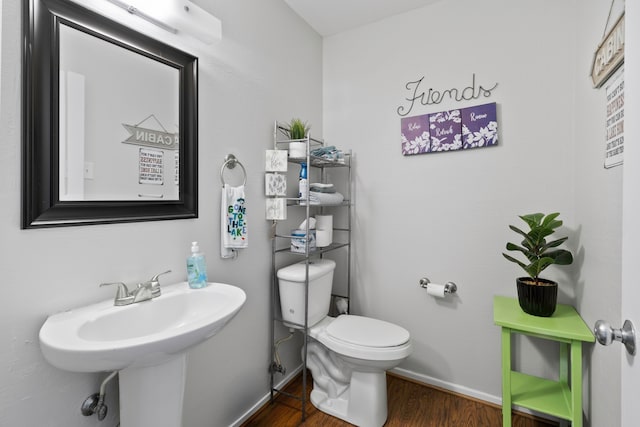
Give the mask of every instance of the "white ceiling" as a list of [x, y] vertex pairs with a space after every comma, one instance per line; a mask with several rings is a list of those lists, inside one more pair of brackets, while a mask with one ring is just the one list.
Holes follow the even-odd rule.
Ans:
[[328, 36], [380, 20], [384, 18], [409, 11], [435, 2], [440, 0], [284, 0], [288, 5], [322, 36]]

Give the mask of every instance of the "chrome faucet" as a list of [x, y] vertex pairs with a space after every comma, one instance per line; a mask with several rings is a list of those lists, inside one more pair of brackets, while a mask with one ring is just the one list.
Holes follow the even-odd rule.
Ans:
[[149, 281], [138, 283], [135, 289], [130, 292], [127, 286], [123, 282], [107, 283], [101, 283], [99, 286], [117, 285], [118, 287], [114, 301], [114, 306], [122, 306], [152, 299], [161, 295], [161, 291], [159, 279], [159, 275], [170, 273], [171, 269], [162, 273], [160, 273], [152, 277]]

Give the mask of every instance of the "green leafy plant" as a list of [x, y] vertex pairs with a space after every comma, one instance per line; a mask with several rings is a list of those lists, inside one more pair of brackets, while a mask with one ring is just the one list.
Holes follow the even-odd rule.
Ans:
[[512, 225], [508, 227], [523, 237], [521, 244], [507, 243], [505, 248], [509, 251], [514, 251], [521, 252], [527, 258], [528, 263], [523, 262], [505, 253], [502, 255], [508, 260], [517, 264], [524, 269], [536, 285], [539, 285], [540, 273], [549, 266], [554, 264], [559, 265], [570, 265], [573, 261], [573, 257], [570, 251], [557, 248], [569, 238], [565, 237], [547, 242], [546, 238], [553, 234], [558, 227], [562, 226], [563, 222], [558, 219], [559, 213], [553, 213], [546, 215], [542, 213], [535, 213], [526, 215], [518, 216], [529, 226], [529, 231], [526, 232]]
[[290, 139], [303, 139], [306, 137], [310, 127], [307, 123], [298, 118], [293, 118], [289, 124], [289, 135]]

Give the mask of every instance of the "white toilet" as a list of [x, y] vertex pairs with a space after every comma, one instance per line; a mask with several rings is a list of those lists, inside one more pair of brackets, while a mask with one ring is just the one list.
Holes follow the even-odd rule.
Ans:
[[[313, 375], [313, 389], [311, 393], [311, 401], [319, 410], [361, 427], [381, 427], [387, 419], [386, 371], [396, 366], [410, 355], [412, 348], [409, 332], [403, 328], [388, 322], [365, 317], [345, 314], [334, 318], [328, 316], [335, 262], [327, 259], [309, 261], [308, 321], [309, 335], [307, 350], [307, 364]], [[304, 324], [306, 267], [304, 261], [278, 270], [280, 300], [283, 319], [288, 326], [297, 328]]]

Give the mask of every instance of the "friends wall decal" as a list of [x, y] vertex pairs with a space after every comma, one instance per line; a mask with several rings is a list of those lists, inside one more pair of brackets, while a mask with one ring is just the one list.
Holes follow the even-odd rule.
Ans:
[[423, 89], [426, 85], [424, 83], [425, 75], [417, 80], [405, 83], [405, 87], [410, 93], [409, 97], [405, 98], [408, 104], [398, 106], [396, 112], [402, 117], [407, 116], [416, 104], [427, 105], [434, 105], [439, 104], [447, 99], [458, 101], [467, 101], [481, 98], [482, 97], [489, 97], [499, 84], [496, 82], [490, 87], [477, 83], [475, 74], [472, 74], [472, 79], [471, 84], [461, 89], [456, 88], [442, 89], [435, 89], [433, 88]]

